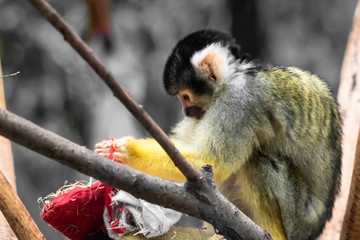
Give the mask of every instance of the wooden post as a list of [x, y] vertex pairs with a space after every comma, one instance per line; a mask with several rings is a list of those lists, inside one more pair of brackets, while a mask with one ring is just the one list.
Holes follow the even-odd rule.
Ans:
[[[355, 195], [355, 189], [359, 190], [359, 186], [351, 186], [352, 191], [350, 191], [350, 185], [355, 183], [356, 181], [351, 182], [354, 164], [360, 164], [360, 163], [354, 163], [357, 141], [360, 123], [360, 2], [359, 0], [354, 16], [352, 32], [349, 37], [348, 43], [344, 58], [341, 76], [341, 81], [338, 96], [338, 101], [340, 105], [344, 125], [343, 128], [343, 146], [342, 169], [341, 191], [336, 201], [333, 213], [333, 217], [329, 223], [328, 223], [320, 240], [335, 240], [339, 239], [342, 226], [344, 220], [344, 216], [346, 209], [348, 199], [349, 199], [350, 209], [352, 209], [351, 205], [355, 204], [354, 206], [359, 205], [359, 192]], [[359, 229], [359, 217], [356, 221]], [[350, 219], [348, 214], [347, 218], [346, 222]], [[355, 171], [359, 175], [359, 169]], [[348, 225], [343, 230], [348, 231], [347, 227]], [[347, 239], [355, 239], [356, 238], [346, 238]], [[354, 221], [352, 217], [350, 221]]]
[[[15, 188], [15, 178], [12, 154], [10, 141], [0, 135], [0, 206], [0, 210], [2, 213], [0, 216], [0, 238], [2, 239], [17, 240], [15, 239], [26, 240], [45, 239], [16, 193]], [[1, 60], [0, 62], [0, 108], [6, 109], [5, 98], [1, 66]]]
[[[0, 136], [0, 172], [1, 170], [9, 181], [13, 188], [15, 188], [15, 176], [14, 171], [12, 154], [10, 141], [4, 137]], [[8, 239], [11, 240], [16, 239], [16, 238], [9, 225], [3, 215], [0, 212], [0, 236], [4, 237], [4, 239]], [[4, 89], [2, 74], [1, 63], [1, 59], [0, 61], [0, 108], [5, 109], [6, 109]]]
[[[17, 195], [14, 189], [11, 185], [6, 179], [3, 173], [0, 170], [0, 209], [3, 214], [10, 225], [16, 236], [20, 240], [34, 240], [45, 239], [28, 212]], [[9, 239], [2, 235], [1, 235], [1, 239]]]

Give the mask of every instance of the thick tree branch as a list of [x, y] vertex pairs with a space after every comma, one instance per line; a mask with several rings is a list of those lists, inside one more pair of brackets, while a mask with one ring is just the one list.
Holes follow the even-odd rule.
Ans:
[[151, 117], [143, 110], [143, 107], [136, 103], [124, 89], [117, 82], [112, 75], [98, 59], [94, 55], [92, 51], [85, 42], [80, 39], [65, 23], [62, 19], [50, 5], [43, 0], [29, 0], [48, 20], [64, 37], [64, 38], [93, 69], [112, 91], [115, 97], [117, 97], [134, 116], [158, 142], [184, 175], [188, 181], [194, 181], [201, 178], [200, 173], [193, 168], [184, 158], [167, 136]]
[[201, 180], [183, 183], [182, 184], [164, 180], [159, 178], [148, 175], [127, 167], [95, 154], [91, 151], [57, 135], [41, 128], [30, 122], [5, 110], [0, 109], [0, 134], [19, 144], [90, 176], [116, 187], [124, 190], [139, 198], [145, 199], [150, 202], [180, 211], [192, 216], [200, 218], [211, 223], [216, 228], [228, 239], [271, 239], [270, 235], [255, 224], [224, 197], [219, 193], [212, 179], [212, 174], [211, 167], [207, 166], [202, 169], [203, 179]]

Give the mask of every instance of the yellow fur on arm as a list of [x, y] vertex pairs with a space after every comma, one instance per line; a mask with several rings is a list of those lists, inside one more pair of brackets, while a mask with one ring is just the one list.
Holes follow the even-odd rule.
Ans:
[[[126, 145], [126, 159], [124, 164], [145, 173], [165, 179], [177, 182], [181, 182], [185, 181], [185, 178], [178, 168], [177, 168], [169, 157], [157, 142], [153, 139], [148, 138], [146, 139], [139, 139], [129, 138], [129, 139]], [[186, 147], [178, 141], [173, 140], [174, 143], [185, 158], [195, 169], [199, 169], [203, 166], [207, 164], [213, 165], [215, 181], [221, 181], [229, 175], [220, 170], [216, 171], [216, 162], [207, 154], [203, 154], [188, 147]], [[208, 157], [204, 156], [208, 155]]]
[[125, 164], [133, 168], [148, 174], [172, 181], [181, 182], [185, 181], [185, 178], [178, 168], [177, 168], [169, 157], [157, 142], [153, 139], [138, 139], [130, 138], [126, 145], [126, 157]]

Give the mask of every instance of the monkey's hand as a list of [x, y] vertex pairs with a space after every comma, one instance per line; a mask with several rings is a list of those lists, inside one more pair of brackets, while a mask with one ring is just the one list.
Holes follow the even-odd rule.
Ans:
[[109, 157], [112, 151], [113, 151], [112, 155], [112, 159], [118, 162], [126, 165], [127, 154], [126, 149], [126, 145], [129, 140], [130, 139], [134, 139], [133, 137], [129, 136], [118, 139], [112, 140], [107, 139], [103, 141], [96, 144], [94, 152], [102, 156]]

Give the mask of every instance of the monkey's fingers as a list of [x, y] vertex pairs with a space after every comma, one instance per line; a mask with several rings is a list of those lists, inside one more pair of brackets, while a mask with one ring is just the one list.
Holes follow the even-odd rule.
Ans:
[[128, 141], [131, 137], [132, 136], [126, 136], [128, 137], [123, 137], [119, 139], [114, 140], [114, 145], [116, 152], [125, 152], [126, 150], [126, 145]]
[[95, 144], [95, 148], [109, 148], [109, 145], [104, 143], [106, 143], [106, 141], [101, 141], [103, 142], [98, 142], [100, 143]]
[[109, 152], [109, 147], [105, 148], [106, 147], [102, 148], [97, 148], [93, 151], [96, 153], [105, 153]]
[[100, 142], [95, 145], [95, 149], [94, 152], [98, 154], [101, 153], [108, 153], [109, 151], [110, 145], [105, 143], [107, 142], [105, 141], [101, 141], [103, 142]]
[[114, 151], [113, 157], [114, 155], [114, 160], [117, 162], [124, 164], [125, 162], [125, 157], [123, 153], [115, 152]]
[[[114, 158], [113, 160], [115, 161], [123, 164], [124, 162], [124, 158], [117, 156], [116, 157], [116, 153], [114, 153]], [[107, 158], [109, 157], [109, 153], [96, 153], [100, 156], [107, 157]]]

